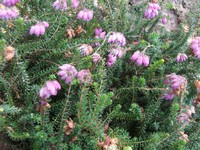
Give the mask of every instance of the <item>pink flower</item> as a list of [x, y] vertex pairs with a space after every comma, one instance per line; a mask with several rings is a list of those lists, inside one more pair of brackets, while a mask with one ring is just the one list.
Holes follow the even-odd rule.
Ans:
[[131, 56], [130, 60], [133, 61], [135, 61], [138, 66], [140, 66], [144, 65], [146, 68], [149, 64], [149, 60], [151, 60], [148, 58], [150, 57], [145, 54], [140, 52], [141, 51], [137, 51]]
[[41, 98], [49, 98], [52, 94], [53, 96], [57, 95], [58, 90], [62, 89], [61, 88], [61, 87], [57, 80], [50, 81], [50, 80], [46, 82], [45, 86], [41, 88], [39, 94]]
[[35, 34], [38, 38], [39, 35], [43, 35], [45, 32], [45, 28], [49, 27], [49, 24], [48, 23], [44, 21], [45, 22], [39, 22], [33, 26], [31, 26], [30, 31], [31, 36], [33, 34]]
[[167, 22], [167, 18], [165, 14], [161, 20], [161, 21], [164, 26]]
[[177, 90], [178, 89], [182, 87], [180, 86], [185, 86], [185, 85], [187, 82], [185, 78], [179, 75], [177, 75], [174, 73], [171, 74], [166, 76], [166, 78], [164, 82], [166, 85], [170, 85], [173, 90]]
[[15, 5], [15, 4], [19, 2], [19, 0], [3, 0], [2, 4], [4, 4], [6, 6], [11, 7]]
[[182, 53], [179, 53], [176, 59], [177, 62], [182, 62], [188, 59], [187, 55]]
[[79, 5], [79, 0], [72, 0], [72, 8], [77, 9]]
[[132, 61], [136, 61], [137, 59], [140, 55], [140, 51], [138, 50], [132, 55], [130, 60]]
[[162, 99], [168, 100], [172, 100], [174, 97], [174, 93], [172, 92], [166, 92], [162, 97]]
[[83, 70], [79, 71], [77, 76], [78, 80], [82, 83], [86, 83], [90, 81], [91, 81], [91, 74], [89, 70]]
[[92, 56], [93, 61], [94, 63], [98, 63], [101, 59], [101, 58], [100, 54], [96, 53], [95, 52]]
[[121, 58], [122, 57], [124, 53], [121, 47], [117, 47], [112, 49], [110, 50], [112, 51], [110, 51], [113, 55], [119, 57], [117, 58]]
[[104, 39], [106, 34], [105, 30], [104, 33], [102, 29], [103, 28], [95, 28], [95, 38], [99, 38]]
[[159, 5], [155, 3], [149, 3], [147, 9], [145, 10], [144, 17], [147, 19], [152, 19], [156, 17], [157, 15], [158, 17], [158, 11], [161, 9]]
[[90, 21], [93, 17], [93, 11], [88, 9], [83, 9], [85, 10], [81, 10], [78, 14], [77, 18], [80, 19], [82, 19], [84, 21]]
[[0, 19], [5, 19], [6, 20], [16, 18], [18, 17], [19, 13], [16, 7], [9, 8], [4, 6], [3, 4], [1, 8], [0, 6]]
[[122, 33], [118, 32], [113, 32], [109, 37], [107, 41], [109, 42], [107, 43], [112, 43], [121, 44], [119, 45], [124, 46], [126, 43], [126, 39], [124, 35]]
[[62, 80], [65, 80], [65, 84], [66, 82], [67, 84], [71, 82], [76, 76], [78, 72], [77, 71], [75, 67], [69, 64], [65, 64], [59, 67], [59, 69], [61, 69], [58, 73], [58, 75], [60, 75]]
[[48, 28], [49, 27], [49, 23], [44, 21], [45, 22], [41, 22], [42, 25], [46, 28]]
[[[102, 28], [95, 28], [95, 38], [100, 39], [104, 39], [106, 35], [106, 32], [105, 31], [103, 32]], [[98, 42], [94, 43], [93, 42], [93, 47], [97, 47], [101, 44]]]
[[67, 4], [66, 0], [56, 0], [53, 4], [52, 6], [55, 7], [56, 10], [66, 10], [67, 8]]
[[106, 65], [110, 67], [116, 62], [117, 58], [117, 56], [116, 56], [111, 53], [109, 53], [107, 60]]
[[197, 37], [191, 41], [190, 47], [194, 54], [199, 60], [200, 58], [200, 37]]

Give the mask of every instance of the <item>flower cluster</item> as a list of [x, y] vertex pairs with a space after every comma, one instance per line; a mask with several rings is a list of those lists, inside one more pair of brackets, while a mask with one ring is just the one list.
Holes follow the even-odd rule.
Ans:
[[139, 50], [137, 51], [132, 55], [130, 59], [131, 61], [135, 61], [138, 66], [140, 66], [144, 65], [146, 68], [149, 64], [149, 55], [148, 57], [145, 53], [141, 52]]
[[84, 21], [90, 21], [93, 17], [93, 11], [88, 9], [83, 9], [85, 10], [81, 10], [78, 14], [77, 18], [80, 19], [82, 19]]
[[19, 2], [19, 0], [3, 0], [2, 4], [4, 4], [6, 6], [11, 7], [15, 5], [15, 4]]
[[71, 1], [72, 5], [72, 8], [77, 9], [79, 5], [79, 0], [73, 0]]
[[52, 6], [55, 7], [56, 10], [66, 10], [67, 8], [67, 4], [66, 0], [56, 0], [53, 4]]
[[176, 61], [178, 62], [182, 62], [188, 59], [187, 55], [183, 53], [179, 53], [177, 56]]
[[13, 7], [7, 7], [3, 5], [0, 4], [0, 19], [5, 19], [6, 20], [16, 18], [18, 17], [19, 13], [16, 7], [15, 6]]
[[124, 35], [122, 33], [118, 32], [112, 32], [107, 41], [108, 41], [108, 43], [120, 44], [118, 45], [123, 46], [126, 44], [126, 39]]
[[48, 22], [44, 22], [46, 21], [42, 22], [38, 22], [33, 26], [31, 26], [30, 31], [31, 36], [33, 34], [35, 34], [38, 38], [38, 36], [43, 35], [44, 35], [45, 31], [45, 28], [49, 27], [49, 26]]
[[185, 87], [186, 81], [187, 80], [183, 77], [179, 75], [177, 75], [174, 73], [171, 74], [166, 76], [166, 78], [164, 82], [166, 85], [170, 85], [173, 90], [176, 90], [181, 88], [181, 89]]
[[110, 67], [116, 62], [117, 58], [121, 58], [123, 56], [124, 52], [122, 47], [120, 46], [124, 46], [126, 43], [126, 39], [124, 35], [125, 34], [123, 34], [119, 32], [112, 32], [110, 36], [108, 37], [107, 42], [113, 44], [109, 54], [108, 55], [106, 65]]
[[97, 38], [104, 39], [106, 35], [106, 34], [105, 30], [104, 33], [102, 28], [95, 28], [95, 38]]
[[200, 37], [197, 37], [191, 41], [190, 47], [192, 50], [195, 56], [199, 59], [200, 59]]
[[146, 19], [152, 19], [156, 17], [157, 15], [158, 17], [158, 12], [161, 8], [160, 7], [157, 3], [149, 3], [147, 9], [145, 11], [144, 15]]
[[53, 95], [53, 96], [57, 95], [58, 90], [62, 89], [61, 88], [61, 87], [58, 81], [56, 80], [49, 81], [51, 80], [47, 81], [45, 85], [41, 88], [39, 93], [40, 97], [44, 99], [48, 98]]
[[61, 69], [58, 73], [58, 75], [60, 75], [62, 80], [65, 80], [65, 84], [66, 82], [67, 84], [71, 82], [72, 82], [73, 79], [77, 77], [77, 78], [81, 83], [85, 83], [91, 80], [91, 74], [89, 70], [82, 70], [78, 72], [77, 71], [75, 67], [69, 64], [65, 64], [59, 67], [59, 69]]
[[177, 75], [174, 73], [171, 74], [166, 76], [166, 78], [164, 82], [164, 84], [170, 86], [171, 90], [170, 88], [170, 91], [166, 91], [166, 92], [163, 96], [162, 98], [166, 100], [172, 100], [174, 97], [174, 95], [179, 95], [180, 91], [183, 91], [185, 89], [187, 82], [187, 80], [183, 77], [179, 75]]
[[58, 75], [60, 75], [62, 80], [65, 80], [65, 84], [66, 82], [67, 84], [71, 82], [77, 75], [78, 73], [75, 67], [69, 64], [65, 64], [59, 67], [59, 69], [61, 69], [58, 73]]
[[[94, 34], [95, 32], [95, 38], [100, 39], [104, 39], [106, 35], [106, 34], [105, 30], [104, 32], [102, 28], [95, 28]], [[94, 45], [92, 46], [96, 47], [100, 45], [100, 43], [98, 42], [92, 44]]]

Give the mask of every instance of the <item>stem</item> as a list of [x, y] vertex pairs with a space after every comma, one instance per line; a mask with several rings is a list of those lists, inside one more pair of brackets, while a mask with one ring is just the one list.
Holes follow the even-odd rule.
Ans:
[[104, 40], [100, 46], [98, 48], [95, 53], [98, 51], [99, 51], [99, 49], [103, 46], [107, 39], [107, 37], [113, 32], [109, 32], [106, 36]]
[[82, 107], [81, 106], [83, 97], [83, 93], [85, 88], [85, 85], [84, 85], [81, 91], [80, 100], [80, 104], [78, 110], [79, 108], [77, 116], [80, 123], [81, 125], [80, 117], [80, 113], [82, 109], [81, 110]]
[[66, 112], [67, 104], [69, 100], [70, 93], [72, 85], [70, 84], [68, 89], [68, 93], [65, 105], [63, 110], [62, 115], [60, 126], [60, 130], [62, 127], [62, 125], [65, 112]]
[[180, 115], [182, 112], [182, 105], [184, 98], [184, 94], [186, 90], [185, 86], [183, 90], [181, 93], [180, 106]]
[[146, 51], [149, 47], [153, 47], [155, 45], [148, 45], [147, 48], [146, 46], [142, 52], [143, 53], [147, 52]]
[[45, 62], [50, 63], [55, 65], [60, 66], [60, 65], [56, 63], [49, 60], [38, 60], [32, 59], [28, 59], [26, 60], [34, 61]]

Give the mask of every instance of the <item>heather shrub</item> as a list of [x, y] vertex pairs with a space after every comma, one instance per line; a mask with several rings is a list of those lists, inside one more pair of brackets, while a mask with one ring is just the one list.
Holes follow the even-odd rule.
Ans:
[[199, 4], [191, 11], [186, 19], [179, 23], [176, 29], [170, 31], [166, 30], [166, 25], [170, 25], [170, 15], [161, 11], [168, 8], [155, 0], [136, 3], [126, 0], [114, 0], [110, 1], [100, 0], [89, 1], [81, 0], [31, 1], [19, 0], [2, 0], [0, 4], [0, 22], [1, 26], [0, 41], [0, 128], [0, 146], [4, 149], [33, 149], [37, 150], [46, 149], [94, 150], [99, 149], [109, 150], [154, 149], [162, 150], [167, 149], [181, 150], [186, 149], [198, 149], [200, 138], [199, 108], [200, 96], [200, 71], [199, 67], [200, 51], [200, 40], [196, 31], [198, 24]]

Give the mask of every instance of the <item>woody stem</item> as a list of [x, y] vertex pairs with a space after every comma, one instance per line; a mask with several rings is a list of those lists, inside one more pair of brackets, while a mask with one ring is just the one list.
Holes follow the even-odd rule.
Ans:
[[146, 46], [142, 52], [143, 53], [147, 52], [146, 51], [149, 47], [153, 47], [155, 45], [149, 45], [147, 46]]
[[68, 89], [68, 93], [65, 105], [63, 110], [62, 115], [60, 126], [60, 130], [62, 128], [63, 118], [64, 120], [64, 115], [66, 111], [67, 105], [69, 100], [71, 88], [72, 85], [70, 84]]

